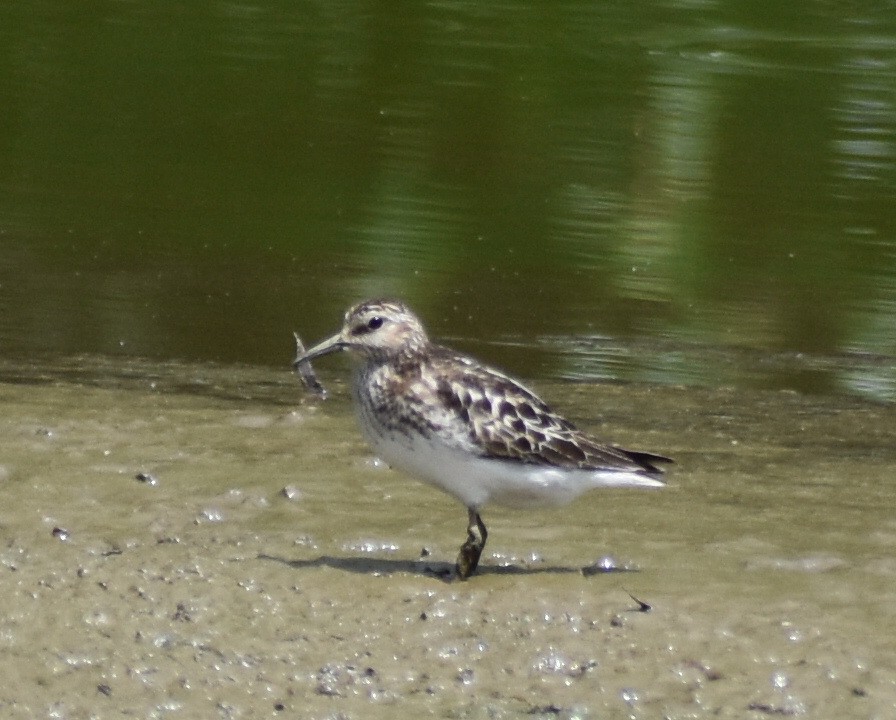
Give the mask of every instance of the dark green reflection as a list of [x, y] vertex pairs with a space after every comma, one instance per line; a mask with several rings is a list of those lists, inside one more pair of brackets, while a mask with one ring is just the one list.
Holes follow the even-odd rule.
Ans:
[[91, 353], [286, 364], [294, 328], [311, 338], [334, 329], [345, 306], [363, 295], [404, 295], [427, 318], [434, 332], [523, 374], [705, 383], [730, 382], [896, 397], [896, 291], [896, 105], [895, 29], [890, 14], [811, 3], [798, 11], [770, 3], [702, 9], [690, 3], [447, 4], [303, 2], [181, 4], [157, 3], [8, 4], [0, 8], [0, 91], [6, 102], [0, 129], [0, 341], [6, 355]]

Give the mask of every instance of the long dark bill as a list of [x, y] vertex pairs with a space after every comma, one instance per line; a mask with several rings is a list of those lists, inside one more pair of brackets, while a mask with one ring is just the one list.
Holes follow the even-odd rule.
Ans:
[[297, 368], [300, 364], [308, 362], [314, 359], [331, 353], [345, 350], [347, 346], [342, 340], [341, 335], [337, 334], [322, 341], [302, 354], [294, 360], [293, 367]]

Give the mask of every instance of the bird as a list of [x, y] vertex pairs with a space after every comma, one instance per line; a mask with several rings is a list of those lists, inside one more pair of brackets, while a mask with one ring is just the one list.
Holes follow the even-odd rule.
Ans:
[[346, 311], [341, 329], [297, 356], [294, 369], [308, 368], [310, 361], [332, 353], [348, 351], [356, 360], [351, 387], [353, 401], [362, 434], [382, 461], [451, 495], [465, 506], [468, 514], [467, 537], [458, 554], [453, 575], [464, 581], [476, 571], [489, 534], [480, 512], [489, 505], [523, 508], [565, 505], [591, 489], [606, 487], [658, 488], [664, 486], [661, 464], [674, 462], [664, 455], [626, 449], [599, 441], [550, 408], [538, 395], [513, 378], [468, 356], [432, 341], [419, 318], [404, 302], [394, 299], [373, 299], [357, 303]]

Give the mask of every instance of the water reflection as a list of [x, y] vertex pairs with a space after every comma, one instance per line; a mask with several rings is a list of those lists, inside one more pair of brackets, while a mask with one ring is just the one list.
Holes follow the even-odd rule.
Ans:
[[[522, 374], [709, 384], [725, 382], [893, 397], [892, 357], [896, 356], [896, 112], [894, 106], [896, 27], [885, 13], [858, 15], [818, 3], [795, 11], [766, 3], [751, 10], [690, 3], [568, 3], [547, 13], [536, 3], [496, 6], [454, 3], [390, 8], [348, 2], [172, 5], [158, 2], [113, 4], [82, 12], [47, 6], [32, 14], [13, 4], [0, 9], [0, 90], [8, 100], [0, 141], [0, 339], [6, 355], [89, 353], [276, 364], [289, 362], [292, 329], [311, 339], [330, 330], [350, 300], [385, 293], [402, 295], [428, 319], [433, 331]], [[597, 337], [618, 350], [577, 351]]]
[[829, 355], [812, 354], [790, 351], [773, 352], [740, 346], [704, 345], [695, 342], [630, 340], [623, 343], [613, 337], [548, 337], [542, 341], [555, 352], [559, 346], [562, 361], [558, 373], [561, 377], [576, 381], [621, 381], [694, 386], [789, 389], [803, 392], [857, 395], [871, 400], [892, 401], [896, 398], [896, 367], [891, 356], [852, 351]]

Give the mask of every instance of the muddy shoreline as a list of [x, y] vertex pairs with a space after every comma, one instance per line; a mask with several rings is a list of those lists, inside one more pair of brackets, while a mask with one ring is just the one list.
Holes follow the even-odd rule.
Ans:
[[[467, 717], [889, 717], [896, 709], [891, 663], [896, 641], [888, 632], [896, 616], [894, 486], [896, 424], [893, 407], [846, 400], [659, 387], [554, 385], [546, 393], [584, 425], [621, 442], [672, 453], [679, 461], [668, 488], [659, 493], [599, 492], [563, 511], [489, 513], [491, 537], [481, 572], [465, 583], [448, 583], [433, 573], [452, 561], [463, 532], [463, 513], [448, 498], [378, 465], [361, 444], [340, 385], [325, 404], [306, 399], [289, 374], [255, 368], [169, 367], [152, 380], [125, 366], [106, 383], [61, 376], [0, 385], [5, 410], [0, 438], [0, 674], [0, 712], [5, 717]], [[629, 571], [583, 575], [582, 567], [603, 561]], [[652, 605], [643, 613], [629, 593]]]

